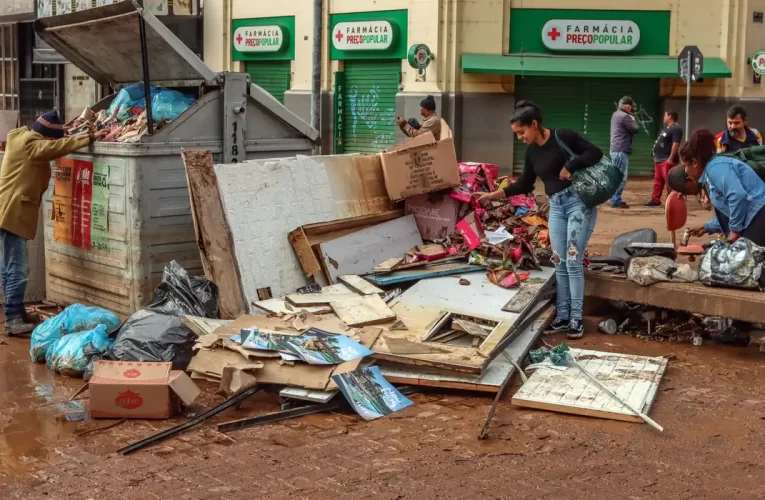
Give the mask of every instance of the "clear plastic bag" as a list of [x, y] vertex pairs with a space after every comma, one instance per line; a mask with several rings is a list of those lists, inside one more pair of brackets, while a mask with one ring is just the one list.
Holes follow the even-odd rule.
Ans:
[[46, 355], [46, 365], [55, 372], [64, 375], [75, 377], [82, 376], [93, 355], [100, 355], [109, 349], [114, 341], [107, 336], [105, 325], [99, 325], [91, 330], [65, 335], [49, 348]]
[[152, 99], [152, 117], [155, 122], [164, 119], [173, 120], [189, 108], [196, 100], [193, 96], [189, 96], [177, 91], [170, 89], [161, 89]]

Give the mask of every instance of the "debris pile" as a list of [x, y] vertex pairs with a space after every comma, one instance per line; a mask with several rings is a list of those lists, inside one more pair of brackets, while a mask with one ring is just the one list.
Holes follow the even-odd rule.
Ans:
[[[99, 131], [107, 131], [106, 135], [100, 142], [120, 142], [127, 143], [138, 142], [148, 131], [148, 125], [146, 109], [144, 87], [142, 83], [138, 83], [123, 88], [116, 96], [107, 109], [102, 109], [96, 112], [90, 107], [86, 107], [79, 117], [66, 124], [65, 129], [68, 136], [87, 134]], [[155, 130], [160, 130], [186, 110], [195, 102], [195, 98], [172, 89], [151, 87], [151, 97], [152, 115]]]

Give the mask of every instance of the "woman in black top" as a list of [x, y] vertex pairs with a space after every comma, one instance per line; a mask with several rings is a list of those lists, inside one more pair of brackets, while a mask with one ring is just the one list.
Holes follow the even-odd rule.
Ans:
[[[568, 338], [581, 338], [583, 334], [582, 318], [583, 314], [584, 288], [583, 259], [585, 249], [595, 226], [597, 215], [597, 208], [587, 208], [571, 185], [572, 174], [578, 170], [597, 164], [603, 156], [602, 151], [571, 129], [547, 129], [542, 124], [542, 113], [539, 107], [528, 101], [518, 101], [510, 124], [514, 132], [527, 146], [523, 171], [515, 183], [502, 190], [480, 195], [479, 202], [533, 192], [537, 177], [542, 180], [550, 202], [549, 229], [557, 282], [556, 318], [551, 327], [554, 331], [568, 331]], [[569, 159], [557, 141], [564, 143], [576, 155]]]

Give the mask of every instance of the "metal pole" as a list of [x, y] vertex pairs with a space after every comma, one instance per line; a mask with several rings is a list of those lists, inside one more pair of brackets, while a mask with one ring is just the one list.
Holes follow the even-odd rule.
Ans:
[[311, 108], [311, 125], [315, 130], [320, 130], [321, 106], [321, 68], [322, 64], [321, 57], [322, 38], [323, 0], [314, 0], [313, 13], [313, 31], [312, 62], [313, 66], [312, 81]]
[[689, 137], [689, 120], [690, 98], [691, 83], [692, 73], [692, 53], [690, 50], [688, 53], [687, 65], [686, 78], [687, 82], [686, 91], [686, 103], [685, 136], [686, 142]]
[[142, 65], [145, 96], [146, 112], [148, 127], [148, 135], [153, 135], [153, 121], [151, 105], [151, 91], [149, 67], [148, 54], [146, 35], [145, 22], [142, 16], [139, 15], [139, 27]]

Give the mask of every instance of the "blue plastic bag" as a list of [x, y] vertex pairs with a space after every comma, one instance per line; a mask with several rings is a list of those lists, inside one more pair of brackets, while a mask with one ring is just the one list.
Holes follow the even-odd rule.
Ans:
[[196, 100], [193, 96], [189, 96], [177, 91], [170, 89], [161, 89], [155, 96], [153, 93], [152, 104], [152, 117], [155, 122], [165, 118], [169, 120], [173, 120], [188, 109]]
[[69, 334], [92, 329], [99, 325], [104, 325], [107, 332], [111, 332], [115, 330], [120, 326], [121, 322], [117, 316], [112, 312], [99, 307], [88, 307], [81, 304], [73, 304], [66, 309], [67, 313], [64, 324], [64, 331]]
[[[135, 115], [130, 111], [134, 108], [139, 108], [142, 112], [145, 108], [145, 91], [143, 83], [139, 82], [128, 86], [121, 89], [110, 105], [107, 112], [110, 117], [117, 111], [117, 119], [123, 121], [129, 119]], [[151, 87], [151, 96], [154, 97], [159, 93], [161, 89], [155, 87]]]
[[64, 334], [64, 327], [68, 314], [66, 309], [63, 312], [53, 317], [46, 320], [40, 324], [33, 330], [30, 341], [30, 356], [33, 361], [40, 363], [45, 362], [46, 353], [51, 345], [59, 340]]
[[99, 325], [94, 329], [87, 331], [65, 335], [48, 348], [46, 356], [46, 365], [55, 372], [64, 375], [75, 377], [81, 377], [92, 357], [101, 355], [113, 345], [113, 340], [107, 336], [105, 325]]
[[33, 361], [43, 363], [46, 359], [46, 355], [51, 345], [58, 341], [65, 335], [93, 329], [99, 325], [104, 325], [106, 331], [111, 332], [117, 329], [121, 323], [118, 317], [110, 311], [97, 307], [87, 307], [81, 304], [73, 304], [56, 316], [48, 319], [35, 328], [30, 338], [30, 356]]

